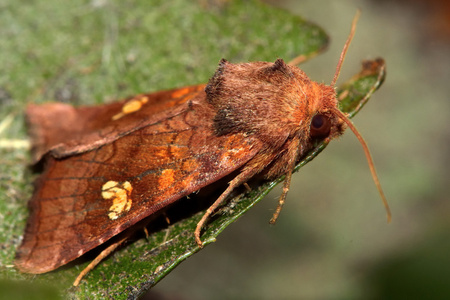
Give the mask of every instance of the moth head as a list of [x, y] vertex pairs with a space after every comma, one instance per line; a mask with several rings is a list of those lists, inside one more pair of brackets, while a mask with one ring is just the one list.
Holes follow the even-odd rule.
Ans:
[[323, 140], [325, 139], [330, 140], [339, 136], [342, 135], [347, 127], [346, 123], [336, 114], [337, 107], [332, 107], [326, 110], [321, 110], [314, 112], [309, 120], [309, 125], [308, 129], [309, 133], [309, 137], [314, 140]]
[[343, 134], [346, 127], [345, 123], [335, 112], [338, 110], [339, 102], [336, 96], [336, 92], [334, 87], [312, 81], [307, 78], [301, 78], [297, 77], [296, 80], [298, 88], [292, 90], [296, 93], [297, 103], [297, 108], [292, 117], [292, 123], [297, 124], [298, 130], [296, 134], [313, 141], [321, 141], [326, 139], [330, 140]]

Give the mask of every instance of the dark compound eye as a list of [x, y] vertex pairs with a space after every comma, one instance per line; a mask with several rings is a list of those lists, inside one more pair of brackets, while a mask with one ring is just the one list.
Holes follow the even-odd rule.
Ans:
[[320, 114], [317, 114], [312, 118], [310, 126], [310, 133], [311, 137], [325, 137], [329, 135], [331, 127], [331, 123], [328, 117]]

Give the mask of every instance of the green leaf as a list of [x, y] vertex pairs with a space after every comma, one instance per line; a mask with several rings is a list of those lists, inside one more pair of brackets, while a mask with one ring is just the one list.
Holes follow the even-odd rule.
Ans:
[[[190, 1], [74, 1], [66, 2], [50, 0], [22, 4], [12, 1], [3, 5], [0, 11], [0, 34], [6, 38], [0, 39], [0, 62], [6, 72], [0, 76], [0, 119], [13, 116], [13, 122], [0, 135], [1, 139], [26, 139], [22, 115], [26, 103], [58, 100], [78, 104], [100, 103], [139, 93], [204, 82], [213, 74], [219, 60], [223, 57], [233, 62], [262, 60], [273, 61], [279, 57], [289, 60], [299, 55], [313, 56], [327, 46], [328, 38], [322, 29], [298, 17], [254, 1], [235, 1], [214, 5], [207, 1], [194, 2]], [[79, 299], [112, 297], [117, 299], [138, 297], [174, 269], [179, 263], [200, 250], [194, 241], [193, 232], [206, 207], [216, 196], [195, 195], [189, 199], [184, 199], [167, 211], [171, 224], [167, 225], [162, 215], [147, 226], [150, 234], [147, 239], [137, 237], [122, 247], [88, 274], [78, 288], [71, 287], [73, 280], [89, 262], [79, 262], [50, 273], [36, 276], [18, 272], [13, 266], [14, 253], [20, 242], [27, 216], [26, 201], [31, 197], [33, 176], [28, 169], [29, 156], [25, 148], [8, 149], [0, 148], [0, 278], [15, 280], [26, 280], [33, 283], [53, 286], [64, 295]], [[282, 179], [255, 186], [250, 193], [240, 189], [229, 202], [216, 213], [205, 228], [202, 239], [206, 245], [213, 242], [223, 230], [259, 201]], [[342, 110], [353, 116], [380, 85], [384, 78], [383, 62], [379, 61], [366, 64], [364, 71], [347, 82], [338, 91]], [[326, 145], [321, 143], [295, 169], [299, 169], [324, 149]], [[196, 203], [202, 196], [207, 202]]]

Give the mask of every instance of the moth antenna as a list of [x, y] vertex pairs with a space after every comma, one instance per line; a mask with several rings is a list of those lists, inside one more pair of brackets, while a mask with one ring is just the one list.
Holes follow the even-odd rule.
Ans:
[[348, 117], [337, 108], [334, 108], [333, 111], [337, 116], [345, 122], [355, 135], [359, 141], [363, 148], [370, 170], [373, 180], [377, 188], [381, 198], [386, 211], [387, 219], [388, 223], [392, 222], [391, 221], [391, 211], [388, 203], [378, 178], [373, 160], [366, 142], [365, 141], [362, 136]]
[[358, 9], [352, 21], [351, 28], [349, 35], [345, 43], [338, 62], [334, 76], [334, 77], [330, 85], [334, 87], [339, 76], [341, 69], [343, 63], [349, 46], [354, 36], [356, 30], [356, 26], [361, 13], [361, 9]]
[[295, 148], [296, 149], [295, 153], [291, 156], [291, 159], [289, 163], [289, 170], [286, 174], [284, 181], [282, 193], [279, 199], [278, 204], [276, 210], [273, 215], [269, 222], [271, 224], [275, 224], [275, 223], [278, 218], [283, 206], [285, 202], [286, 197], [290, 187], [291, 179], [294, 167], [295, 167], [296, 160], [300, 146], [300, 142], [299, 138], [296, 144], [297, 144]]

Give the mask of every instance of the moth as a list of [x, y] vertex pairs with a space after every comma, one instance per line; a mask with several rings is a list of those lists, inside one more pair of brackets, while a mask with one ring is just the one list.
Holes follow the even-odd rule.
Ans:
[[381, 191], [367, 146], [346, 115], [339, 110], [334, 87], [348, 46], [354, 33], [356, 18], [343, 51], [331, 86], [314, 82], [298, 67], [287, 64], [281, 59], [272, 62], [257, 62], [234, 64], [222, 59], [215, 73], [208, 83], [147, 94], [142, 94], [114, 103], [98, 106], [75, 108], [67, 104], [55, 103], [28, 106], [26, 113], [33, 145], [32, 154], [34, 161], [44, 163], [44, 171], [35, 184], [35, 191], [29, 203], [30, 213], [22, 243], [17, 251], [15, 264], [20, 271], [35, 274], [49, 272], [62, 266], [104, 243], [148, 216], [157, 213], [170, 204], [234, 172], [236, 176], [204, 215], [194, 231], [196, 242], [201, 247], [201, 231], [210, 216], [227, 198], [233, 190], [258, 174], [270, 179], [285, 175], [286, 179], [277, 209], [271, 221], [275, 222], [284, 203], [294, 166], [320, 140], [331, 140], [341, 135], [348, 126], [353, 130], [364, 146], [375, 181]]

